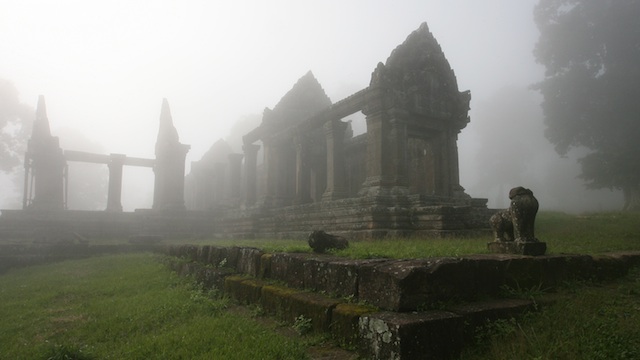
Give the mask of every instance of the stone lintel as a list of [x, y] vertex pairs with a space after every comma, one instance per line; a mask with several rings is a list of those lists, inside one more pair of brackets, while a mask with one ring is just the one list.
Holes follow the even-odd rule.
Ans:
[[487, 243], [488, 250], [493, 253], [508, 254], [512, 254], [534, 256], [538, 256], [546, 254], [546, 242], [522, 241], [494, 241]]

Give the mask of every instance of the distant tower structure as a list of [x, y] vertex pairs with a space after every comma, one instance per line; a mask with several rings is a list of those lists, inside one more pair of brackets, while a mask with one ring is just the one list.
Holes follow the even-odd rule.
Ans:
[[27, 151], [25, 155], [25, 183], [23, 203], [23, 208], [42, 210], [60, 210], [65, 208], [64, 183], [66, 163], [62, 150], [59, 145], [59, 139], [51, 135], [50, 127], [47, 115], [44, 96], [40, 95], [38, 101], [35, 119], [31, 137], [28, 142]]
[[180, 143], [177, 131], [173, 123], [167, 99], [163, 99], [160, 118], [159, 130], [155, 149], [156, 161], [154, 169], [155, 175], [155, 182], [153, 208], [155, 210], [185, 210], [184, 193], [185, 161], [186, 155], [191, 146]]

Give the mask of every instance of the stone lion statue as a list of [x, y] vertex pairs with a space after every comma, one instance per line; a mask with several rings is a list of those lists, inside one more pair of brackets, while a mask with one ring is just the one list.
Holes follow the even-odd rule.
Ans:
[[520, 186], [510, 190], [509, 197], [511, 200], [510, 207], [493, 215], [490, 219], [490, 223], [493, 230], [496, 241], [538, 242], [534, 234], [534, 227], [535, 219], [539, 206], [537, 199], [534, 196], [532, 191]]

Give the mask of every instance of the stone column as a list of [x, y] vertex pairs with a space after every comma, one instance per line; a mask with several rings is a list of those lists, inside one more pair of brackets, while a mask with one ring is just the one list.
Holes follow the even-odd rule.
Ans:
[[449, 139], [449, 170], [450, 192], [451, 196], [456, 197], [469, 198], [470, 196], [466, 194], [465, 189], [461, 186], [460, 182], [459, 169], [459, 157], [457, 143], [459, 130], [451, 129]]
[[327, 164], [327, 182], [326, 189], [322, 197], [323, 200], [333, 200], [343, 198], [347, 195], [346, 186], [345, 169], [343, 148], [344, 146], [344, 133], [347, 128], [348, 124], [343, 122], [338, 119], [328, 121], [324, 125], [324, 129], [326, 138]]
[[[59, 139], [51, 135], [44, 97], [39, 96], [36, 112], [36, 116], [33, 126], [31, 137], [28, 142], [28, 147], [27, 151], [31, 159], [31, 173], [34, 183], [33, 202], [28, 206], [32, 209], [45, 210], [61, 210], [65, 208], [64, 175], [64, 170], [66, 166], [66, 161], [64, 157], [63, 152], [59, 145]], [[26, 187], [24, 191], [29, 191]]]
[[168, 101], [163, 99], [160, 117], [160, 123], [158, 135], [156, 143], [156, 160], [154, 169], [155, 175], [154, 201], [152, 208], [155, 210], [185, 210], [184, 193], [185, 165], [186, 155], [191, 146], [180, 143], [177, 131], [173, 123]]
[[226, 170], [226, 164], [224, 163], [217, 162], [213, 164], [213, 181], [211, 186], [213, 186], [214, 202], [214, 207], [216, 207], [224, 204], [228, 194], [225, 190]]
[[255, 204], [257, 199], [257, 155], [260, 145], [248, 144], [243, 145], [244, 157], [244, 169], [245, 177], [244, 206], [251, 206]]
[[464, 196], [464, 189], [460, 186], [459, 181], [458, 153], [457, 146], [457, 134], [455, 129], [446, 129], [439, 133], [435, 142], [438, 153], [436, 168], [437, 171], [436, 176], [437, 185], [436, 190], [437, 195], [450, 197], [453, 196]]
[[279, 174], [280, 167], [279, 164], [280, 160], [278, 154], [278, 148], [271, 139], [263, 139], [264, 151], [264, 162], [263, 167], [264, 175], [264, 193], [260, 200], [260, 205], [266, 207], [270, 207], [274, 205], [275, 199], [278, 190], [279, 181], [281, 174]]
[[311, 190], [310, 183], [311, 179], [310, 175], [311, 167], [310, 169], [309, 148], [308, 139], [303, 135], [299, 134], [295, 136], [294, 141], [296, 152], [296, 193], [295, 204], [302, 204], [311, 202], [310, 190]]
[[158, 210], [185, 210], [184, 195], [184, 187], [185, 165], [186, 155], [191, 146], [177, 143], [161, 149], [160, 151], [156, 151], [156, 164], [154, 168], [155, 176], [154, 202], [153, 209]]
[[[35, 209], [52, 210], [57, 210], [64, 209], [65, 205], [64, 200], [64, 170], [66, 166], [66, 162], [60, 148], [53, 145], [48, 149], [52, 152], [42, 152], [33, 156], [33, 175], [35, 179], [34, 196], [31, 206]], [[57, 144], [57, 138], [53, 138]]]
[[239, 205], [240, 201], [242, 186], [241, 187], [242, 160], [244, 156], [243, 154], [234, 153], [228, 155], [229, 165], [228, 164], [229, 172], [229, 190], [230, 204], [234, 206], [234, 207]]
[[407, 156], [406, 151], [407, 134], [406, 125], [402, 119], [406, 115], [402, 111], [385, 109], [384, 105], [385, 101], [383, 89], [374, 89], [369, 95], [363, 112], [366, 116], [367, 126], [367, 177], [361, 191], [361, 195], [368, 195], [389, 194], [402, 195], [408, 193], [406, 176], [407, 166]]
[[114, 212], [122, 212], [123, 208], [121, 203], [122, 185], [123, 167], [126, 156], [121, 154], [110, 154], [110, 161], [108, 165], [109, 173], [108, 193], [107, 206], [106, 210]]

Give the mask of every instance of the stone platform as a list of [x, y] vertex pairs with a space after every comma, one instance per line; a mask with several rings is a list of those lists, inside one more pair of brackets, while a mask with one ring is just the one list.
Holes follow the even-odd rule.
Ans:
[[428, 196], [413, 195], [409, 196], [368, 196], [273, 208], [259, 207], [240, 209], [222, 209], [207, 211], [152, 210], [142, 209], [130, 212], [56, 210], [2, 210], [0, 217], [0, 239], [63, 240], [79, 236], [90, 239], [156, 235], [171, 239], [179, 239], [199, 237], [236, 238], [281, 238], [306, 239], [312, 230], [324, 230], [333, 234], [344, 235], [349, 239], [391, 237], [432, 237], [465, 236], [488, 234], [490, 230], [487, 220], [493, 212], [486, 207], [486, 199], [457, 199]]
[[545, 242], [533, 241], [528, 242], [518, 241], [494, 241], [487, 244], [489, 251], [493, 253], [506, 254], [515, 254], [533, 256], [538, 256], [546, 254], [547, 246]]
[[267, 312], [278, 316], [291, 323], [300, 315], [312, 320], [313, 330], [330, 332], [340, 343], [356, 345], [363, 357], [372, 359], [455, 358], [463, 346], [470, 343], [474, 329], [490, 320], [513, 317], [534, 308], [533, 301], [501, 298], [504, 286], [522, 289], [535, 288], [551, 289], [568, 280], [577, 279], [605, 280], [625, 275], [630, 267], [640, 265], [640, 252], [609, 254], [605, 256], [565, 255], [540, 256], [536, 257], [500, 254], [409, 260], [376, 259], [372, 260], [352, 260], [330, 256], [302, 253], [268, 253], [252, 248], [179, 245], [165, 247], [165, 253], [183, 259], [174, 263], [174, 269], [183, 275], [190, 274], [205, 285], [218, 287], [244, 304], [258, 304]]

